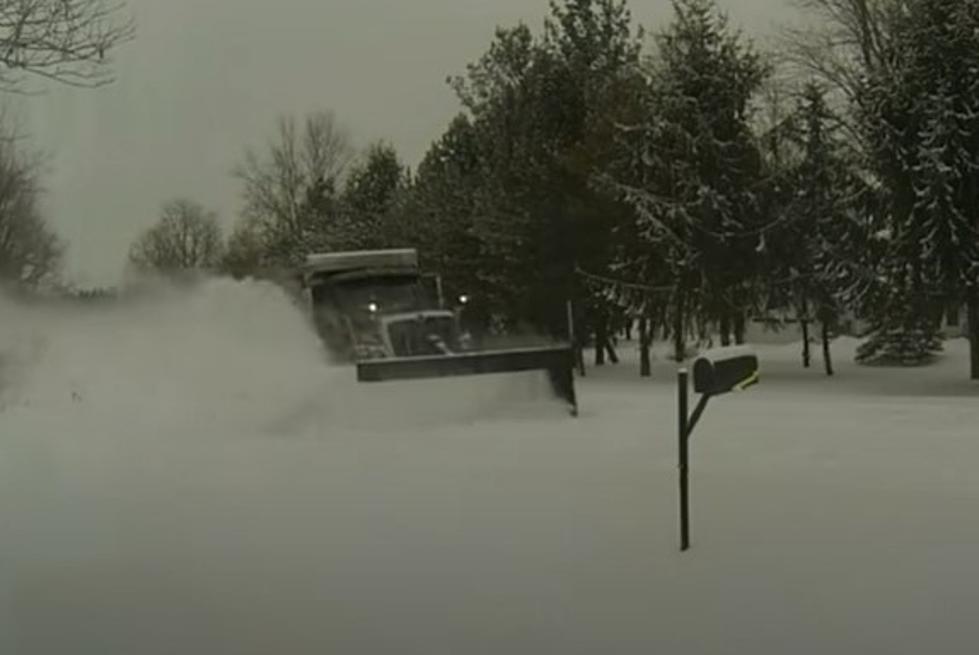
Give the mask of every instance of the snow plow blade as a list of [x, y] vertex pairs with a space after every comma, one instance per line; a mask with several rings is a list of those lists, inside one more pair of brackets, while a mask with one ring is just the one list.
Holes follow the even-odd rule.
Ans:
[[574, 358], [572, 349], [568, 346], [555, 346], [500, 350], [490, 350], [444, 355], [376, 359], [357, 361], [357, 379], [361, 382], [374, 382], [399, 380], [542, 370], [546, 370], [554, 393], [568, 404], [571, 416], [577, 416], [578, 409], [574, 385]]

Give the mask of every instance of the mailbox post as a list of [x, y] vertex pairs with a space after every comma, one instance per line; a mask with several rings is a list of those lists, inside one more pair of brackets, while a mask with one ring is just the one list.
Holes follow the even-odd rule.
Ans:
[[689, 373], [685, 367], [678, 370], [678, 414], [679, 418], [678, 441], [679, 464], [680, 551], [688, 550], [690, 545], [689, 494], [689, 439], [710, 398], [730, 392], [743, 390], [759, 381], [758, 358], [751, 349], [739, 346], [715, 349], [705, 352], [693, 363], [694, 391], [701, 394], [693, 413], [688, 415], [689, 399]]

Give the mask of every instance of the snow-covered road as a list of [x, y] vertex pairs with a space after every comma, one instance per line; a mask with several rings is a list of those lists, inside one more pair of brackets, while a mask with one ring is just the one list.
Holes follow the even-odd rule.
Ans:
[[559, 403], [538, 402], [546, 386], [534, 375], [356, 387], [345, 370], [322, 365], [313, 336], [272, 289], [216, 282], [195, 293], [87, 315], [3, 306], [0, 346], [6, 365], [0, 417], [0, 653], [95, 655], [326, 653], [685, 653], [880, 653], [965, 652], [978, 643], [979, 547], [979, 389], [966, 380], [965, 344], [953, 341], [942, 363], [917, 371], [856, 368], [849, 341], [837, 344], [838, 375], [832, 380], [798, 365], [798, 345], [759, 345], [763, 383], [745, 393], [713, 400], [692, 441], [693, 550], [680, 555], [676, 538], [675, 366], [658, 358], [653, 379], [639, 380], [630, 346], [620, 366], [592, 369], [581, 385], [582, 416], [569, 419]]

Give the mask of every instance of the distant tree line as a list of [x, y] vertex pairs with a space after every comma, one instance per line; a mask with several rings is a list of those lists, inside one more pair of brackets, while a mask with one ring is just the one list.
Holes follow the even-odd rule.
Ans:
[[[485, 53], [448, 81], [463, 107], [412, 172], [383, 141], [358, 153], [332, 112], [281, 119], [270, 142], [248, 151], [234, 173], [241, 184], [244, 212], [231, 234], [215, 246], [216, 218], [190, 203], [183, 212], [210, 246], [196, 249], [192, 265], [242, 277], [293, 266], [311, 251], [417, 246], [424, 266], [443, 275], [447, 297], [468, 293], [475, 318], [494, 329], [513, 330], [526, 326], [561, 337], [568, 333], [566, 301], [574, 301], [574, 335], [595, 345], [596, 362], [602, 362], [624, 326], [638, 326], [642, 374], [648, 374], [652, 339], [667, 339], [677, 361], [704, 342], [741, 343], [751, 320], [796, 321], [805, 333], [802, 364], [811, 366], [810, 339], [821, 342], [824, 367], [832, 375], [830, 343], [855, 318], [871, 326], [857, 359], [865, 363], [925, 364], [940, 350], [944, 318], [965, 307], [972, 349], [972, 378], [979, 373], [979, 0], [804, 0], [816, 27], [790, 33], [776, 52], [763, 52], [730, 25], [711, 0], [673, 0], [673, 20], [649, 39], [633, 19], [624, 0], [555, 0], [540, 33], [524, 25], [498, 29]], [[134, 246], [132, 261], [160, 268], [188, 265], [164, 236], [186, 224], [164, 218]]]
[[780, 52], [763, 53], [732, 27], [711, 0], [674, 0], [674, 20], [647, 42], [623, 0], [554, 0], [541, 34], [524, 25], [498, 29], [486, 53], [449, 81], [464, 109], [432, 145], [413, 175], [390, 146], [379, 142], [358, 157], [331, 112], [280, 121], [275, 138], [262, 150], [249, 150], [236, 172], [244, 190], [245, 214], [226, 244], [219, 268], [238, 276], [297, 264], [308, 252], [415, 245], [425, 266], [442, 274], [448, 295], [469, 294], [472, 312], [486, 325], [509, 330], [525, 325], [560, 337], [567, 333], [566, 301], [573, 300], [575, 334], [594, 343], [597, 364], [603, 362], [622, 326], [637, 324], [643, 374], [648, 374], [652, 338], [667, 338], [678, 361], [703, 342], [741, 343], [750, 320], [797, 321], [804, 331], [803, 365], [811, 365], [810, 339], [821, 341], [825, 370], [832, 375], [830, 343], [850, 319], [866, 320], [872, 332], [857, 354], [861, 362], [925, 363], [941, 348], [940, 332], [945, 314], [967, 306], [973, 377], [979, 378], [979, 181], [979, 0], [805, 0], [821, 21], [822, 29], [792, 34]]

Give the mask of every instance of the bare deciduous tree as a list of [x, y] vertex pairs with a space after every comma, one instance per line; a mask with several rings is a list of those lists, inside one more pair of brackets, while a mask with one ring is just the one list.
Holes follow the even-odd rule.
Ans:
[[814, 77], [852, 100], [856, 97], [860, 80], [865, 73], [886, 65], [886, 52], [890, 31], [888, 27], [893, 13], [900, 10], [900, 3], [895, 0], [796, 0], [800, 7], [815, 19], [815, 23], [804, 27], [787, 29], [784, 42], [787, 60], [810, 77]]
[[191, 270], [212, 270], [219, 264], [222, 254], [222, 241], [220, 228], [215, 213], [207, 211], [198, 203], [185, 199], [176, 199], [165, 204], [159, 221], [139, 237], [130, 250], [130, 261], [136, 268], [146, 271], [156, 271], [168, 273]]
[[337, 189], [354, 156], [354, 151], [347, 132], [338, 123], [332, 112], [322, 111], [307, 115], [300, 129], [293, 117], [279, 118], [276, 134], [263, 154], [248, 148], [243, 162], [235, 168], [234, 174], [244, 185], [244, 216], [255, 228], [272, 255], [283, 260], [293, 259], [309, 241], [311, 234], [321, 231], [335, 201]]
[[41, 190], [39, 180], [39, 161], [35, 158], [24, 154], [18, 146], [19, 141], [13, 133], [4, 129], [0, 135], [0, 280], [33, 286], [57, 273], [63, 249], [55, 234], [49, 229], [39, 212], [37, 202]]
[[132, 37], [135, 31], [132, 19], [123, 16], [124, 3], [110, 0], [0, 0], [0, 88], [7, 90], [22, 90], [25, 78], [33, 75], [76, 86], [98, 86], [112, 81], [109, 52]]
[[894, 18], [903, 9], [901, 0], [795, 0], [796, 5], [813, 20], [810, 24], [800, 27], [789, 27], [784, 30], [780, 55], [786, 74], [796, 81], [797, 91], [808, 82], [815, 81], [827, 91], [827, 101], [833, 112], [832, 123], [848, 136], [848, 147], [857, 155], [866, 154], [869, 146], [865, 141], [865, 135], [857, 128], [855, 117], [863, 97], [860, 92], [863, 80], [888, 70]]

